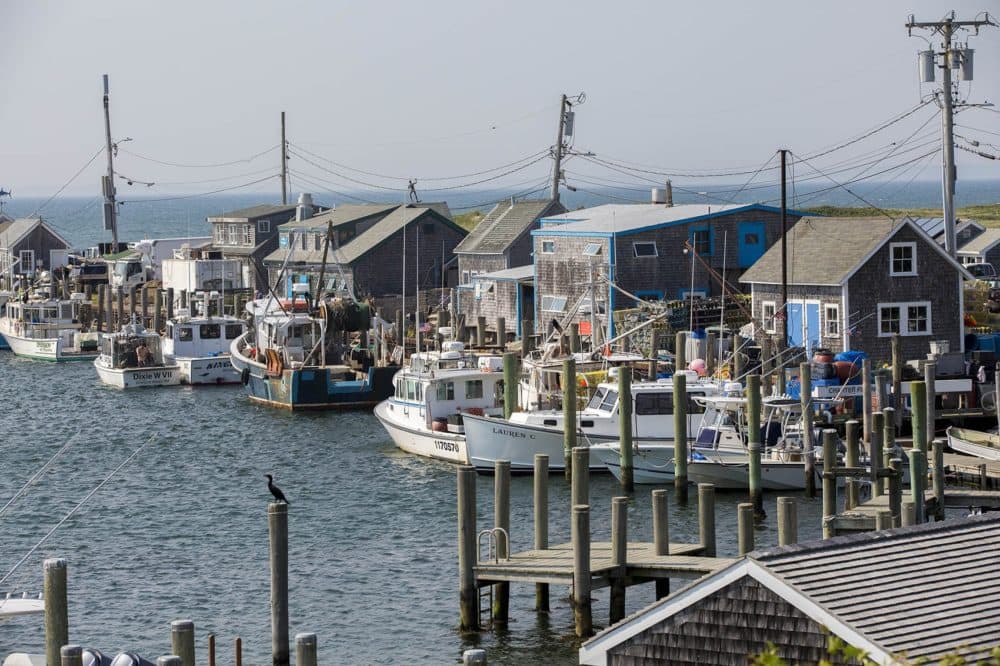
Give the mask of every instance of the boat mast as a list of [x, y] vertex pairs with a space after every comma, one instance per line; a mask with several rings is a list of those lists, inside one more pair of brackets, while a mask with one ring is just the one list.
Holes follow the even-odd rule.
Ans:
[[415, 271], [415, 341], [416, 351], [419, 352], [421, 343], [419, 290], [420, 286], [420, 265], [419, 261], [420, 257], [419, 253], [420, 251], [419, 239], [420, 233], [420, 226], [416, 225], [415, 229], [416, 259], [414, 263]]
[[107, 174], [102, 179], [104, 201], [103, 214], [105, 229], [112, 231], [112, 252], [117, 252], [118, 246], [117, 213], [115, 195], [113, 158], [114, 148], [111, 137], [109, 103], [109, 78], [106, 73], [103, 77], [103, 87], [104, 91], [103, 102], [106, 136]]

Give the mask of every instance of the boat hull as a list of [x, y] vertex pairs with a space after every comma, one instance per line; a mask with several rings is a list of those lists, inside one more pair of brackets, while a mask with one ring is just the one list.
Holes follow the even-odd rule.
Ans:
[[139, 368], [113, 368], [95, 361], [95, 367], [102, 382], [108, 385], [123, 389], [145, 387], [175, 386], [180, 384], [180, 370], [177, 365]]
[[[969, 455], [988, 460], [1000, 461], [1000, 437], [986, 433], [951, 427], [947, 429], [948, 444], [954, 450]], [[979, 442], [975, 441], [969, 436], [973, 433], [986, 441]]]
[[[717, 489], [732, 490], [746, 490], [749, 486], [749, 462], [690, 461], [688, 465], [688, 480], [693, 483], [712, 483]], [[765, 490], [801, 490], [805, 489], [804, 467], [801, 462], [781, 462], [761, 461], [761, 487]]]
[[[534, 468], [534, 456], [539, 453], [549, 456], [549, 471], [565, 470], [564, 432], [559, 429], [512, 423], [508, 421], [489, 417], [464, 414], [463, 418], [469, 463], [481, 471], [492, 471], [497, 460], [510, 460], [512, 473], [531, 473]], [[579, 446], [616, 441], [617, 437], [579, 434], [578, 439]], [[590, 461], [590, 470], [600, 472], [607, 471], [605, 464], [592, 455]]]
[[469, 464], [465, 435], [457, 433], [433, 431], [413, 427], [409, 423], [405, 423], [394, 413], [401, 407], [385, 399], [375, 407], [374, 413], [388, 433], [397, 447], [408, 453], [458, 464]]
[[233, 384], [240, 382], [240, 372], [236, 370], [230, 360], [228, 355], [210, 357], [192, 358], [185, 357], [172, 359], [180, 368], [180, 378], [182, 384], [199, 385]]
[[4, 331], [3, 336], [14, 354], [21, 357], [52, 362], [89, 361], [96, 359], [99, 353], [96, 349], [92, 352], [71, 351], [64, 349], [61, 338], [26, 338]]

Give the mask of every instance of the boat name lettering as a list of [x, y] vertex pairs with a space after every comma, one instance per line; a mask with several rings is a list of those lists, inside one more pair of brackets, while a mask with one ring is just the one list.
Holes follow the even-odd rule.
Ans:
[[202, 369], [212, 369], [225, 368], [230, 366], [230, 361], [212, 361], [214, 362], [209, 362], [204, 365]]
[[136, 373], [133, 375], [133, 379], [141, 381], [163, 379], [168, 379], [172, 377], [172, 371], [150, 371], [152, 372], [140, 373]]
[[439, 440], [434, 440], [435, 448], [439, 450], [452, 452], [457, 453], [459, 452], [459, 446], [456, 442], [452, 442]]
[[503, 435], [514, 438], [523, 438], [536, 439], [533, 434], [521, 432], [516, 430], [508, 429], [500, 427], [493, 427], [492, 430], [493, 434]]

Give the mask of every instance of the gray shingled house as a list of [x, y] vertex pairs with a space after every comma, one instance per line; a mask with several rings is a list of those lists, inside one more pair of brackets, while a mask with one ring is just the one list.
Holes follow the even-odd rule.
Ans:
[[69, 246], [69, 242], [41, 218], [24, 218], [13, 220], [5, 216], [0, 223], [0, 276], [8, 280], [18, 275], [33, 277], [37, 271], [46, 270], [65, 265]]
[[[320, 274], [324, 274], [325, 290], [348, 287], [360, 298], [385, 296], [402, 293], [404, 254], [407, 277], [407, 291], [440, 287], [443, 268], [453, 259], [453, 250], [467, 232], [451, 220], [444, 204], [406, 204], [368, 205], [348, 204], [309, 219], [299, 220], [280, 226], [279, 247], [264, 259], [272, 286], [281, 275], [288, 293], [293, 282], [309, 282], [315, 291]], [[325, 271], [322, 267], [325, 234], [332, 221], [335, 243], [329, 250]]]
[[853, 535], [755, 552], [653, 604], [588, 640], [580, 649], [580, 664], [607, 666], [653, 666], [663, 664], [744, 664], [772, 644], [788, 664], [817, 664], [823, 657], [835, 664], [858, 663], [826, 654], [829, 634], [865, 652], [877, 664], [919, 663], [935, 664], [954, 651], [971, 664], [990, 656], [990, 649], [1000, 645], [1000, 615], [994, 595], [1000, 587], [1000, 517], [989, 515]]
[[278, 239], [277, 230], [279, 226], [296, 217], [296, 204], [280, 205], [264, 204], [248, 208], [225, 212], [217, 216], [211, 216], [206, 219], [212, 226], [213, 246], [221, 251], [225, 259], [239, 259], [243, 266], [244, 284], [255, 285], [258, 290], [266, 289], [266, 274], [262, 262], [265, 257], [277, 248]]
[[489, 329], [494, 328], [497, 316], [506, 317], [508, 330], [519, 332], [523, 313], [533, 317], [533, 280], [525, 280], [523, 267], [528, 266], [528, 276], [534, 275], [531, 269], [533, 248], [531, 231], [538, 229], [543, 217], [565, 213], [565, 207], [556, 199], [516, 201], [512, 199], [497, 203], [456, 248], [460, 283], [458, 288], [459, 310], [468, 320], [473, 321], [479, 316], [486, 316]]
[[[788, 303], [787, 320], [789, 346], [824, 347], [837, 351], [862, 350], [877, 361], [890, 359], [892, 334], [901, 334], [903, 358], [924, 358], [932, 340], [948, 340], [952, 351], [964, 351], [963, 320], [963, 281], [972, 276], [908, 218], [898, 221], [886, 218], [806, 218], [800, 220], [789, 232], [787, 243]], [[769, 334], [777, 332], [781, 291], [781, 246], [774, 246], [739, 279], [751, 289], [753, 319]]]
[[958, 248], [957, 257], [963, 264], [980, 263], [990, 263], [1000, 275], [1000, 229], [987, 229], [985, 231]]
[[[609, 278], [620, 288], [642, 299], [674, 299], [687, 297], [692, 290], [697, 298], [719, 295], [722, 287], [705, 266], [721, 274], [724, 269], [727, 283], [736, 284], [736, 278], [759, 258], [781, 235], [780, 209], [758, 204], [738, 205], [714, 205], [612, 204], [542, 218], [540, 229], [531, 232], [534, 243], [536, 321], [564, 318], [581, 299], [585, 300], [592, 279], [600, 285], [596, 306], [599, 313], [635, 306], [635, 301], [600, 280]], [[786, 224], [790, 227], [801, 217], [801, 213], [788, 211]], [[580, 322], [589, 319], [588, 306], [577, 310]], [[694, 248], [698, 258], [684, 251], [687, 244]], [[614, 328], [611, 319], [607, 317], [609, 332]]]
[[[986, 227], [971, 219], [956, 219], [956, 245], [959, 249], [985, 231]], [[945, 242], [945, 229], [944, 218], [910, 218], [913, 222], [938, 243], [943, 246]]]

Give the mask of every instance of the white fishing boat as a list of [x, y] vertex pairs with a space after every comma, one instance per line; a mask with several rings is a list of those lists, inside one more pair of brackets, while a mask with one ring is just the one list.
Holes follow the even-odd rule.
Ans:
[[1000, 435], [992, 433], [956, 427], [952, 426], [947, 429], [948, 444], [953, 450], [987, 460], [1000, 461]]
[[[465, 418], [465, 425], [469, 463], [483, 470], [493, 469], [496, 460], [510, 460], [512, 472], [529, 472], [533, 470], [535, 454], [548, 454], [550, 470], [564, 469], [564, 415], [560, 409], [513, 412], [510, 418], [470, 415]], [[638, 381], [631, 384], [633, 401], [633, 439], [640, 445], [659, 443], [672, 443], [674, 437], [672, 380], [659, 381]], [[620, 436], [618, 386], [617, 382], [605, 382], [598, 385], [596, 392], [584, 408], [577, 411], [575, 426], [578, 446], [591, 446], [618, 441]], [[739, 383], [720, 384], [714, 381], [699, 379], [695, 372], [685, 371], [687, 378], [689, 432], [693, 431], [705, 407], [693, 398], [718, 395], [725, 391], [739, 390]], [[606, 471], [605, 463], [595, 455], [590, 457], [591, 470]]]
[[477, 415], [503, 415], [503, 386], [502, 357], [467, 355], [461, 342], [453, 341], [443, 343], [441, 352], [420, 352], [412, 355], [408, 365], [397, 372], [394, 378], [394, 395], [376, 405], [375, 414], [399, 448], [409, 453], [461, 464], [470, 464], [464, 425]]
[[192, 305], [195, 309], [194, 315], [188, 310], [180, 310], [174, 318], [167, 321], [163, 345], [165, 363], [178, 365], [180, 370], [180, 383], [193, 385], [206, 384], [210, 385], [240, 382], [240, 372], [234, 368], [230, 360], [230, 348], [233, 342], [247, 331], [245, 321], [231, 315], [220, 314], [222, 302], [217, 293], [201, 294]]
[[84, 294], [73, 294], [70, 299], [59, 299], [34, 297], [27, 300], [11, 299], [3, 307], [3, 315], [0, 319], [0, 333], [16, 355], [34, 359], [59, 362], [93, 360], [98, 356], [98, 333], [87, 330], [86, 323], [80, 320], [82, 306], [86, 303]]
[[164, 359], [160, 336], [154, 331], [148, 331], [139, 324], [134, 322], [123, 326], [119, 332], [104, 335], [101, 340], [101, 354], [94, 360], [94, 365], [102, 382], [118, 388], [129, 388], [179, 385], [180, 381], [180, 369], [176, 363], [167, 363]]

